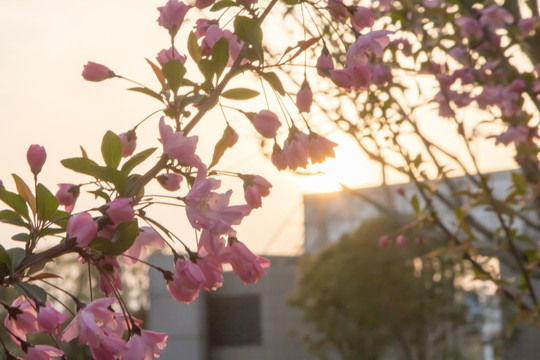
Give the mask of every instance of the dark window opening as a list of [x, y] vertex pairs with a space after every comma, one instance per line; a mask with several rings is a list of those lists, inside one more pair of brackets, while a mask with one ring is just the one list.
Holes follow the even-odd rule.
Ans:
[[209, 343], [210, 347], [219, 346], [256, 345], [261, 344], [261, 328], [260, 299], [258, 295], [252, 295], [248, 296], [208, 297], [207, 307], [209, 339]]

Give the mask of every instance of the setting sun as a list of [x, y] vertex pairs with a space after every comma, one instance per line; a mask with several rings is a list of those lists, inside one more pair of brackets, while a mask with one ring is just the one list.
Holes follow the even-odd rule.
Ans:
[[341, 134], [333, 134], [328, 138], [339, 144], [335, 149], [335, 158], [330, 158], [319, 164], [312, 164], [308, 165], [305, 171], [298, 171], [298, 181], [302, 189], [307, 193], [322, 193], [342, 190], [341, 184], [351, 188], [355, 188], [378, 183], [380, 179], [380, 172], [375, 164], [369, 161], [366, 156], [359, 148], [351, 138]]

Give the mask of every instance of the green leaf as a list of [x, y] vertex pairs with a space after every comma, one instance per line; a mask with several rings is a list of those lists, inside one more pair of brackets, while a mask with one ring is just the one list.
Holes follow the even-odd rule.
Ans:
[[116, 134], [111, 131], [107, 131], [102, 140], [101, 148], [101, 152], [106, 165], [111, 168], [116, 169], [120, 163], [122, 156], [122, 144], [120, 138]]
[[270, 84], [270, 86], [282, 96], [285, 96], [285, 91], [283, 86], [278, 76], [273, 72], [268, 72], [266, 73], [262, 73], [262, 77]]
[[220, 95], [223, 97], [234, 100], [245, 100], [253, 98], [259, 95], [259, 92], [251, 89], [245, 88], [234, 88], [236, 89], [231, 89], [224, 92]]
[[[151, 61], [150, 60], [146, 58], [147, 63], [150, 65], [158, 80], [163, 88], [165, 88], [166, 84], [166, 81], [164, 77], [160, 68]], [[162, 101], [161, 97], [160, 100], [161, 101]]]
[[202, 57], [201, 50], [198, 44], [196, 36], [193, 31], [191, 31], [188, 37], [188, 44], [187, 42], [188, 51], [193, 60], [197, 63], [201, 60]]
[[110, 196], [108, 194], [101, 190], [96, 190], [92, 191], [89, 191], [89, 193], [93, 194], [96, 200], [99, 197], [103, 198], [106, 202], [110, 202], [111, 200]]
[[24, 249], [16, 247], [17, 248], [12, 248], [7, 250], [8, 253], [10, 257], [12, 266], [12, 270], [15, 270], [23, 260], [26, 256], [26, 252]]
[[145, 150], [144, 150], [134, 155], [127, 161], [122, 165], [121, 170], [121, 171], [127, 175], [138, 165], [146, 160], [149, 156], [153, 154], [157, 148], [150, 148]]
[[235, 131], [228, 125], [226, 129], [225, 129], [221, 138], [216, 144], [215, 146], [211, 164], [208, 167], [209, 169], [216, 165], [224, 154], [226, 150], [229, 146], [231, 139], [235, 134]]
[[152, 90], [148, 88], [144, 87], [135, 87], [131, 88], [126, 89], [128, 90], [138, 92], [145, 94], [156, 99], [161, 102], [163, 102], [163, 100], [161, 96], [159, 94]]
[[411, 202], [411, 205], [415, 212], [415, 213], [419, 213], [420, 209], [419, 200], [417, 196], [415, 195], [413, 195], [410, 202]]
[[8, 191], [4, 189], [0, 189], [0, 200], [13, 209], [17, 213], [21, 215], [28, 220], [30, 220], [28, 209], [26, 205], [25, 201], [22, 197], [17, 194]]
[[11, 210], [6, 209], [1, 211], [0, 212], [0, 222], [1, 222], [17, 226], [25, 227], [25, 228], [29, 229], [31, 228], [29, 224], [23, 220], [23, 219], [20, 215], [15, 212]]
[[12, 236], [11, 239], [15, 241], [25, 242], [29, 242], [31, 240], [31, 236], [29, 234], [25, 233], [19, 233]]
[[81, 158], [72, 158], [61, 160], [61, 164], [65, 167], [76, 172], [92, 176], [98, 179], [99, 175], [98, 170], [99, 166], [96, 162], [87, 158], [83, 157]]
[[197, 64], [199, 69], [207, 82], [211, 83], [212, 79], [214, 75], [214, 69], [212, 61], [208, 59], [201, 59]]
[[238, 38], [246, 42], [251, 45], [257, 54], [259, 60], [262, 64], [264, 56], [263, 53], [262, 42], [263, 34], [258, 21], [252, 18], [243, 16], [237, 16], [234, 21], [234, 31]]
[[224, 38], [220, 38], [215, 44], [212, 50], [212, 60], [213, 70], [218, 80], [223, 72], [227, 64], [229, 57], [229, 52], [228, 41]]
[[137, 219], [135, 221], [120, 224], [116, 229], [111, 239], [111, 240], [100, 238], [96, 238], [91, 242], [90, 247], [94, 250], [98, 251], [106, 255], [119, 255], [131, 247], [137, 236], [139, 231]]
[[215, 3], [210, 9], [211, 12], [222, 10], [222, 9], [232, 7], [239, 6], [237, 3], [231, 0], [222, 0], [220, 1]]
[[169, 60], [162, 68], [162, 72], [167, 81], [169, 88], [176, 94], [181, 84], [183, 79], [186, 72], [186, 68], [180, 61], [176, 60]]
[[118, 170], [108, 167], [100, 167], [97, 169], [99, 176], [99, 178], [103, 180], [113, 184], [118, 192], [122, 195], [125, 191], [126, 175], [122, 171]]
[[53, 216], [58, 208], [59, 202], [53, 194], [42, 184], [38, 184], [36, 192], [37, 202], [37, 210], [39, 218], [44, 221], [50, 220]]
[[22, 295], [26, 296], [38, 301], [38, 302], [45, 303], [47, 299], [47, 295], [45, 291], [40, 287], [39, 286], [27, 283], [19, 283], [15, 284], [16, 291], [21, 295]]
[[11, 259], [8, 253], [2, 245], [0, 243], [0, 264], [7, 264], [10, 268], [11, 264]]
[[36, 207], [36, 200], [33, 193], [32, 192], [28, 186], [18, 175], [14, 174], [12, 174], [12, 176], [15, 182], [18, 194], [25, 199], [25, 200], [30, 207], [30, 208], [34, 214], [35, 213], [37, 208]]
[[64, 228], [66, 227], [70, 216], [70, 213], [61, 210], [57, 210], [54, 215], [54, 216], [50, 221], [55, 224]]
[[65, 229], [63, 228], [45, 228], [40, 231], [39, 236], [44, 237], [46, 236], [59, 234], [65, 232]]
[[515, 193], [519, 195], [524, 195], [526, 194], [527, 186], [525, 178], [520, 174], [514, 172], [513, 174], [512, 172], [512, 180], [514, 184], [515, 189]]

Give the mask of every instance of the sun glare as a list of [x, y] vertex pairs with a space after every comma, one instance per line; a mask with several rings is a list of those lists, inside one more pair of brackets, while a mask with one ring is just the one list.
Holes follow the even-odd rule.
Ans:
[[328, 159], [320, 164], [312, 164], [308, 165], [306, 171], [301, 173], [297, 177], [301, 187], [305, 193], [322, 193], [338, 191], [342, 189], [341, 184], [351, 188], [355, 188], [377, 184], [380, 180], [380, 174], [375, 164], [370, 162], [365, 155], [352, 140], [341, 134], [336, 134], [336, 136], [330, 136], [331, 140], [339, 144], [335, 149], [335, 158]]

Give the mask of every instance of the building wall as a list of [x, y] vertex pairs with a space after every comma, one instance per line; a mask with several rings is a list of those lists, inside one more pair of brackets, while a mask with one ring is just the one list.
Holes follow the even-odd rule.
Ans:
[[[301, 339], [293, 334], [301, 328], [300, 313], [286, 304], [287, 296], [294, 290], [298, 257], [269, 257], [272, 263], [271, 267], [267, 269], [267, 274], [261, 278], [257, 284], [244, 285], [232, 272], [226, 272], [224, 276], [225, 280], [222, 288], [210, 293], [202, 292], [199, 298], [188, 305], [181, 304], [171, 298], [167, 291], [163, 276], [155, 270], [150, 270], [150, 309], [148, 315], [148, 327], [156, 331], [166, 331], [169, 335], [168, 344], [160, 359], [167, 360], [244, 360], [301, 360], [309, 358], [303, 347]], [[259, 298], [260, 343], [248, 345], [224, 345], [212, 346], [210, 340], [209, 325], [211, 321], [208, 317], [210, 305], [220, 299], [240, 297], [255, 297]], [[164, 268], [172, 268], [172, 258], [168, 256], [153, 256], [150, 261], [155, 264]], [[244, 328], [242, 323], [225, 325], [232, 330]], [[242, 322], [250, 319], [241, 319]]]

